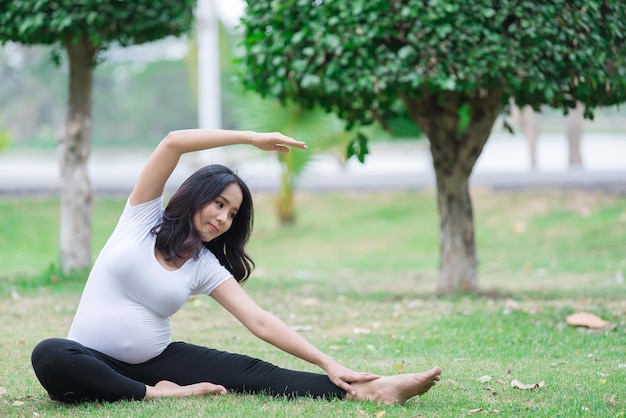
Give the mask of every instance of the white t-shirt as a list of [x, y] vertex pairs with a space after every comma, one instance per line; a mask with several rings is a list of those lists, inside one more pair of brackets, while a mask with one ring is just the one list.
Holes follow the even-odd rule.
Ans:
[[171, 325], [169, 317], [180, 309], [190, 295], [211, 293], [215, 288], [232, 276], [209, 250], [203, 248], [197, 260], [189, 259], [179, 270], [169, 271], [157, 261], [155, 253], [155, 235], [149, 231], [161, 222], [163, 211], [162, 207], [163, 199], [161, 197], [133, 207], [127, 202], [118, 224], [97, 258], [86, 284], [75, 316], [68, 334], [68, 338], [124, 362], [138, 364], [158, 356], [171, 342]]

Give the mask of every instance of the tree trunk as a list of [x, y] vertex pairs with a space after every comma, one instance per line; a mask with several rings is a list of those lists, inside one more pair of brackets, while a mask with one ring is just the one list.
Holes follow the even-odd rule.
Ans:
[[291, 151], [290, 153], [280, 153], [278, 157], [282, 168], [280, 189], [277, 199], [277, 211], [280, 225], [290, 225], [295, 223], [296, 219], [295, 215], [294, 192], [294, 155]]
[[531, 170], [537, 170], [537, 142], [540, 128], [541, 118], [541, 114], [537, 112], [530, 106], [524, 106], [521, 112], [521, 128], [528, 142], [530, 159]]
[[[491, 132], [492, 127], [502, 105], [500, 92], [482, 92], [463, 101], [458, 95], [451, 93], [445, 97], [425, 96], [418, 99], [403, 97], [411, 116], [429, 138], [436, 177], [440, 223], [440, 269], [437, 287], [437, 294], [450, 294], [459, 292], [474, 293], [478, 290], [478, 282], [473, 213], [469, 189], [469, 178], [476, 162]], [[465, 127], [460, 125], [459, 109], [463, 105], [468, 105], [470, 118]]]
[[581, 148], [582, 129], [584, 116], [583, 115], [584, 110], [581, 104], [577, 103], [576, 107], [570, 110], [566, 118], [566, 134], [568, 142], [569, 156], [569, 170], [583, 169], [583, 166]]
[[62, 137], [59, 139], [58, 156], [60, 168], [60, 191], [61, 209], [60, 232], [60, 262], [64, 272], [88, 268], [91, 263], [91, 220], [92, 192], [88, 174], [88, 162], [91, 146], [92, 79], [96, 49], [87, 39], [75, 42], [68, 40], [65, 44], [69, 60], [69, 91], [67, 116]]
[[514, 101], [510, 98], [510, 112], [513, 122], [521, 129], [524, 136], [528, 143], [530, 162], [530, 167], [533, 171], [537, 170], [537, 141], [539, 134], [541, 119], [541, 113], [537, 112], [530, 106], [525, 106], [521, 109], [516, 105]]

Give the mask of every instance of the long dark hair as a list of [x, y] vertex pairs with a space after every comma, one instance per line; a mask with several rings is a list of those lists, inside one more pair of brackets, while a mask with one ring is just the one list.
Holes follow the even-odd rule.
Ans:
[[[253, 225], [253, 204], [251, 194], [246, 184], [230, 169], [221, 165], [209, 165], [198, 170], [186, 179], [170, 199], [164, 211], [162, 223], [154, 227], [152, 232], [156, 234], [156, 247], [168, 261], [179, 257], [190, 256], [197, 259], [202, 245], [210, 250], [218, 259], [223, 266], [228, 269], [236, 280], [241, 283], [245, 282], [254, 268], [254, 262], [246, 252], [245, 247], [251, 234]], [[243, 200], [229, 230], [209, 242], [203, 242], [199, 232], [195, 227], [193, 221], [194, 215], [206, 205], [215, 200], [227, 186], [234, 183], [238, 184], [243, 194]]]

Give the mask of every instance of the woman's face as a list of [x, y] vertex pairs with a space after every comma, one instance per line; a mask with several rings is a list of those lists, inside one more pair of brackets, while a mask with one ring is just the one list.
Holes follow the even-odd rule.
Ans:
[[240, 187], [237, 183], [231, 183], [225, 188], [217, 198], [205, 206], [195, 214], [193, 219], [194, 225], [200, 232], [202, 241], [208, 242], [216, 238], [229, 230], [243, 200], [243, 194]]

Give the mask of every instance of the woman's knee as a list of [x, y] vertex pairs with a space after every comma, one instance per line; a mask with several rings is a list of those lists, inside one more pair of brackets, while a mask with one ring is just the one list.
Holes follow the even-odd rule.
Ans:
[[38, 376], [48, 370], [53, 369], [63, 368], [67, 363], [66, 359], [73, 354], [80, 352], [82, 346], [77, 342], [70, 340], [58, 338], [51, 338], [42, 341], [35, 346], [31, 354], [31, 362], [35, 371]]
[[70, 366], [74, 356], [86, 350], [81, 344], [74, 341], [60, 338], [51, 338], [42, 341], [35, 346], [31, 354], [31, 363], [36, 376], [42, 385], [47, 391], [52, 399], [70, 403], [72, 399], [63, 396], [66, 384], [69, 378], [68, 373], [72, 368]]

